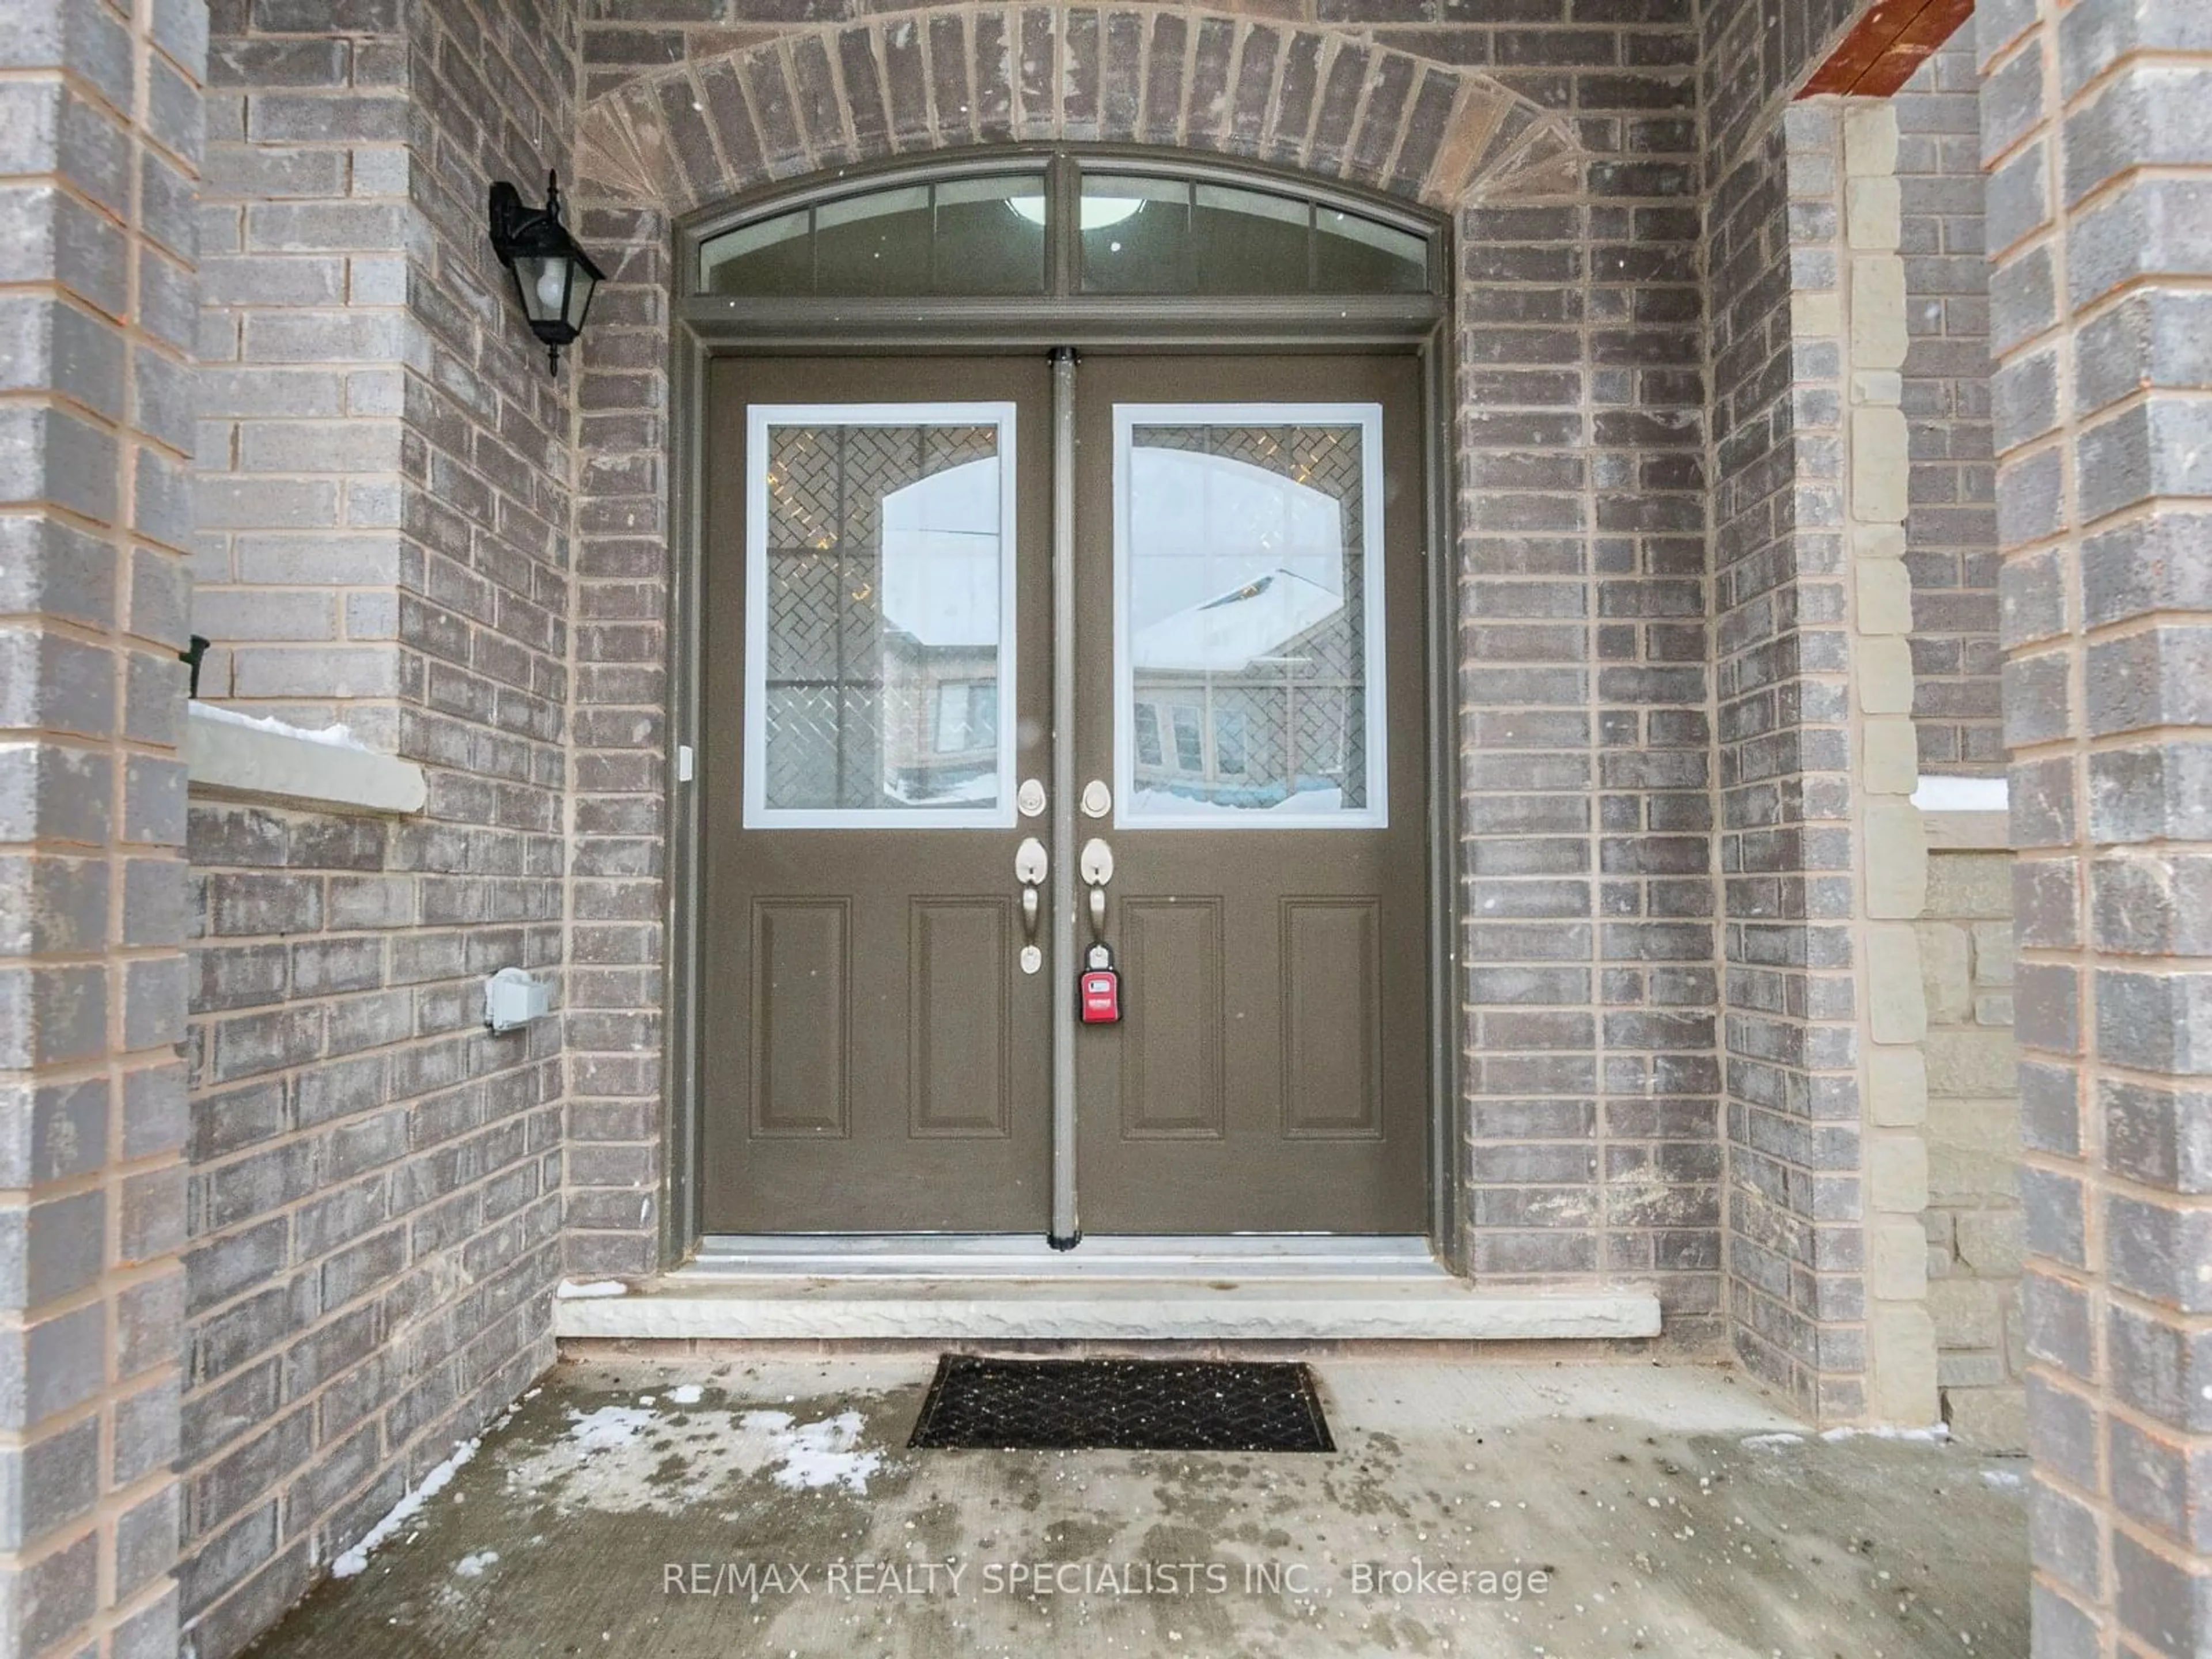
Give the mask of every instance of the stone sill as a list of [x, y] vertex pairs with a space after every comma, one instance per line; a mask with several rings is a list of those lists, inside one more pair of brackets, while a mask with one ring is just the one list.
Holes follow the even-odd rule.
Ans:
[[390, 756], [319, 740], [306, 735], [239, 724], [216, 716], [196, 702], [189, 705], [185, 750], [190, 793], [268, 800], [285, 805], [402, 814], [420, 812], [427, 803], [427, 781], [420, 766]]
[[1661, 1308], [1651, 1291], [1601, 1288], [1553, 1291], [1478, 1288], [1439, 1273], [1428, 1283], [1376, 1279], [1158, 1282], [1108, 1279], [719, 1278], [666, 1274], [624, 1296], [556, 1300], [551, 1315], [556, 1337], [572, 1340], [1246, 1341], [1250, 1340], [1521, 1340], [1650, 1338], [1661, 1333]]
[[2009, 849], [2009, 814], [2001, 811], [1936, 811], [1923, 814], [1930, 852], [1964, 851], [2002, 851]]
[[1923, 776], [1911, 799], [1922, 809], [1929, 849], [1932, 851], [2001, 851], [2009, 848], [2009, 832], [2007, 781], [2002, 778]]

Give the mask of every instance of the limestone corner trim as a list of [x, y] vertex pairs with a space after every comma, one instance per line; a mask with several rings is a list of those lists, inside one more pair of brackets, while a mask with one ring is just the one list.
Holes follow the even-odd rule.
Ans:
[[190, 792], [399, 814], [421, 812], [428, 802], [427, 780], [420, 766], [393, 757], [220, 720], [195, 707], [190, 708], [185, 747]]

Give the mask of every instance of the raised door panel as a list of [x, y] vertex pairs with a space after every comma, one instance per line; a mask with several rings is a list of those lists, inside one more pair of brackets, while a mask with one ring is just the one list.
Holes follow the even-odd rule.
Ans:
[[1283, 1133], [1289, 1139], [1373, 1139], [1382, 1134], [1380, 902], [1370, 898], [1290, 898], [1281, 907], [1283, 1016], [1281, 1024]]
[[1008, 1011], [1012, 947], [1009, 903], [1002, 899], [915, 899], [909, 915], [909, 1133], [919, 1137], [1003, 1138], [1008, 1132]]
[[843, 898], [761, 899], [753, 906], [753, 1012], [752, 1132], [763, 1138], [842, 1138], [849, 1133], [850, 978], [851, 902]]
[[1219, 1139], [1224, 1132], [1224, 1084], [1222, 1058], [1222, 907], [1218, 898], [1127, 901], [1121, 909], [1125, 1019], [1116, 1039], [1121, 1047], [1121, 1130], [1126, 1139]]

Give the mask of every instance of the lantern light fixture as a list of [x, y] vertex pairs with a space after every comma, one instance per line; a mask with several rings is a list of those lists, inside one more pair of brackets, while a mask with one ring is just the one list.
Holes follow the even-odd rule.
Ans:
[[513, 277], [519, 301], [535, 335], [548, 349], [550, 368], [557, 373], [560, 349], [574, 343], [581, 332], [596, 286], [605, 275], [575, 241], [562, 222], [557, 176], [549, 171], [545, 204], [542, 209], [527, 208], [514, 185], [502, 180], [491, 184], [489, 196], [489, 235], [495, 252]]

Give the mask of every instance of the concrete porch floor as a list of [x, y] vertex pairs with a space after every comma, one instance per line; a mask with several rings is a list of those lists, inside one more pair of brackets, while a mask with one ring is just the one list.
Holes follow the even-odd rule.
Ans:
[[[1586, 1659], [1648, 1654], [1657, 1659], [2008, 1659], [2028, 1652], [2024, 1464], [1928, 1442], [1809, 1437], [1747, 1387], [1712, 1369], [1335, 1358], [1315, 1362], [1340, 1451], [1334, 1455], [908, 1451], [904, 1446], [934, 1364], [930, 1355], [768, 1358], [710, 1354], [566, 1361], [353, 1576], [328, 1580], [253, 1650], [258, 1659], [332, 1656], [700, 1659], [713, 1656], [1198, 1655], [1211, 1659], [1381, 1653]], [[1543, 1568], [1547, 1583], [1449, 1583], [1437, 1572]]]

